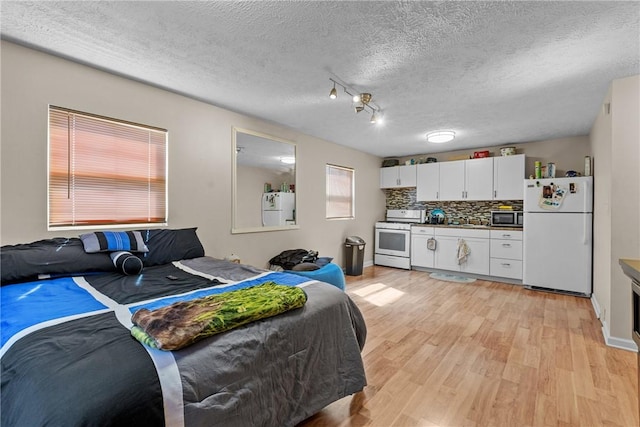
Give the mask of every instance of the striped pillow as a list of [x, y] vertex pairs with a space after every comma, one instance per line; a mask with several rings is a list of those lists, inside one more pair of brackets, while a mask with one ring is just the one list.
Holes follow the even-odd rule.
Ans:
[[128, 231], [116, 232], [106, 231], [104, 232], [93, 232], [80, 235], [86, 254], [87, 253], [119, 251], [142, 252], [148, 252], [149, 250], [144, 241], [139, 231]]

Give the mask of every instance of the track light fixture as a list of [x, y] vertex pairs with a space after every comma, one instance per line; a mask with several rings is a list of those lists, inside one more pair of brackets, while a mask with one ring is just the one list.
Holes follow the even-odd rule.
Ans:
[[332, 99], [337, 99], [337, 94], [336, 85], [341, 86], [346, 94], [352, 97], [355, 112], [359, 113], [367, 109], [371, 111], [372, 115], [369, 123], [380, 123], [381, 120], [380, 115], [380, 109], [371, 105], [372, 93], [366, 93], [353, 94], [354, 90], [331, 78], [328, 79], [333, 83], [333, 87], [330, 92], [329, 97]]

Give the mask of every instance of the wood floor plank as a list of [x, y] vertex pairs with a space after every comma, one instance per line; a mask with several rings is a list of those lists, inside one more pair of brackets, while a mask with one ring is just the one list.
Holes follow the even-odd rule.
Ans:
[[343, 427], [512, 426], [638, 426], [637, 354], [604, 345], [600, 324], [588, 299], [527, 290], [520, 286], [482, 280], [471, 283], [444, 282], [430, 278], [429, 273], [374, 266], [365, 268], [363, 276], [347, 276], [347, 292], [361, 309], [368, 326], [367, 342], [362, 353], [368, 381], [364, 391], [335, 402], [297, 427]]

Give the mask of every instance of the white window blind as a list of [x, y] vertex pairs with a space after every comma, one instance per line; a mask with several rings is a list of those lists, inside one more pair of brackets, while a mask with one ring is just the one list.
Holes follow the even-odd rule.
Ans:
[[49, 227], [100, 226], [166, 223], [167, 151], [167, 130], [159, 129], [57, 107], [49, 106]]
[[326, 219], [354, 218], [354, 170], [349, 168], [331, 165], [326, 165]]

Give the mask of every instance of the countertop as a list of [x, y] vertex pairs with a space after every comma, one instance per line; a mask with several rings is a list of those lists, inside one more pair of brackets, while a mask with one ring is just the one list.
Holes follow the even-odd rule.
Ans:
[[472, 226], [468, 226], [460, 224], [456, 225], [452, 224], [429, 224], [425, 223], [423, 224], [412, 224], [412, 226], [428, 227], [441, 228], [454, 228], [476, 230], [488, 230], [519, 231], [523, 231], [523, 227], [511, 227], [497, 226], [499, 227], [493, 226], [478, 226], [476, 225]]
[[640, 259], [619, 259], [619, 263], [621, 266], [624, 273], [631, 278], [640, 283]]

